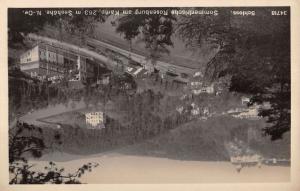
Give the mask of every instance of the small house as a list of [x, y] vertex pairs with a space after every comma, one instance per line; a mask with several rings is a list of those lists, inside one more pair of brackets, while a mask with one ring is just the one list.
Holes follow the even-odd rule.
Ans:
[[105, 128], [104, 123], [104, 117], [103, 112], [99, 112], [99, 111], [97, 112], [93, 112], [87, 113], [85, 114], [86, 120], [86, 124], [87, 124], [89, 128], [98, 129], [100, 129]]
[[243, 96], [241, 99], [242, 103], [242, 105], [246, 105], [250, 102], [250, 98], [248, 97]]

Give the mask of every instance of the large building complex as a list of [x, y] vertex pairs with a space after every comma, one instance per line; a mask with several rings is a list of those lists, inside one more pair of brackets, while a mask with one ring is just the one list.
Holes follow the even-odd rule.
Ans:
[[35, 77], [39, 79], [50, 79], [61, 78], [64, 76], [68, 76], [69, 81], [79, 81], [86, 82], [89, 78], [93, 78], [94, 72], [95, 64], [92, 59], [79, 52], [50, 44], [40, 42], [31, 49], [27, 51], [20, 56], [20, 68], [23, 72], [28, 73], [31, 77]]

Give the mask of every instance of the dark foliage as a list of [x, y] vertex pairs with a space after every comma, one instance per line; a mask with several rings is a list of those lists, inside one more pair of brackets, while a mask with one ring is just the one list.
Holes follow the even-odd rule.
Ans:
[[219, 17], [209, 16], [199, 16], [181, 17], [178, 32], [186, 42], [188, 46], [200, 46], [204, 43], [210, 43], [218, 50], [216, 54], [206, 66], [206, 77], [212, 80], [227, 75], [231, 75], [231, 86], [229, 90], [253, 95], [251, 100], [251, 104], [257, 104], [270, 103], [271, 108], [262, 108], [259, 115], [268, 118], [269, 126], [264, 129], [265, 134], [270, 135], [272, 140], [281, 138], [282, 134], [290, 130], [290, 27], [289, 17], [274, 18], [268, 13], [269, 9], [256, 9], [257, 16], [250, 18], [241, 18], [231, 16], [229, 10], [221, 9]]
[[33, 156], [33, 157], [38, 158], [42, 156], [42, 152], [46, 147], [42, 139], [42, 130], [41, 128], [32, 126], [25, 123], [20, 123], [18, 122], [15, 127], [10, 129], [9, 134], [9, 162], [12, 163], [16, 161], [21, 161], [26, 162], [26, 153], [28, 153]]
[[10, 173], [14, 174], [13, 178], [11, 179], [9, 183], [12, 184], [50, 184], [48, 183], [55, 184], [81, 184], [81, 182], [77, 179], [79, 178], [86, 172], [91, 172], [93, 167], [94, 168], [98, 166], [97, 162], [96, 164], [94, 164], [90, 163], [86, 164], [81, 167], [74, 173], [65, 175], [63, 174], [64, 170], [64, 168], [58, 168], [54, 162], [49, 162], [49, 166], [45, 166], [44, 168], [45, 172], [37, 172], [31, 168], [35, 166], [34, 165], [30, 165], [26, 162], [24, 163], [14, 163], [9, 166], [9, 169]]
[[132, 39], [139, 36], [144, 43], [146, 49], [150, 52], [149, 57], [154, 63], [158, 58], [162, 56], [162, 54], [169, 53], [168, 46], [173, 46], [173, 41], [172, 43], [171, 37], [174, 31], [173, 28], [173, 22], [177, 20], [174, 16], [170, 14], [165, 15], [159, 14], [143, 15], [145, 14], [138, 15], [132, 14], [123, 16], [117, 21], [118, 23], [116, 28], [116, 32], [123, 34], [125, 39], [131, 42]]
[[[92, 168], [97, 167], [98, 164], [89, 163], [84, 165], [78, 169], [75, 173], [66, 175], [63, 174], [64, 170], [63, 168], [58, 168], [54, 162], [49, 162], [49, 166], [44, 167], [45, 172], [40, 172], [31, 168], [35, 165], [29, 165], [27, 161], [28, 157], [40, 158], [42, 155], [44, 150], [49, 148], [44, 142], [43, 130], [41, 128], [26, 124], [27, 123], [17, 123], [17, 125], [9, 130], [9, 172], [11, 173], [10, 184], [43, 184], [47, 183], [60, 184], [64, 183], [67, 184], [78, 184], [81, 182], [78, 180], [86, 171], [91, 172]], [[60, 139], [60, 135], [56, 132], [53, 139], [56, 144], [61, 144]]]

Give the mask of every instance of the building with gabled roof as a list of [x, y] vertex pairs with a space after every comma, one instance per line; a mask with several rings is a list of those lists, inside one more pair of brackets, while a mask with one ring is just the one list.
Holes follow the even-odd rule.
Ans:
[[94, 74], [94, 64], [92, 59], [82, 53], [72, 50], [47, 43], [39, 42], [31, 49], [27, 51], [20, 55], [20, 64], [19, 64], [21, 71], [25, 72], [33, 77], [40, 79], [51, 79], [55, 76], [56, 77], [61, 78], [66, 75], [68, 75], [70, 81], [78, 81], [87, 82], [88, 78], [92, 78]]

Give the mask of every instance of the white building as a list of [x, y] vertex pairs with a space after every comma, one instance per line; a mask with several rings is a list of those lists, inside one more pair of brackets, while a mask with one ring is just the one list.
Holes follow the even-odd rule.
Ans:
[[238, 163], [254, 163], [258, 164], [261, 163], [261, 162], [263, 158], [263, 157], [257, 154], [252, 154], [254, 155], [249, 155], [235, 156], [231, 156], [230, 159], [231, 163], [235, 164]]
[[191, 114], [195, 116], [195, 115], [199, 115], [200, 113], [200, 108], [194, 103], [191, 104], [192, 107]]
[[191, 82], [191, 88], [194, 88], [192, 89], [197, 88], [198, 88], [202, 86], [203, 82], [196, 81], [192, 81], [194, 82]]
[[202, 88], [202, 91], [207, 93], [210, 94], [214, 93], [214, 84], [209, 85], [211, 86], [206, 86]]
[[248, 97], [243, 96], [241, 99], [242, 103], [242, 105], [246, 105], [250, 102], [250, 98]]
[[90, 128], [105, 128], [104, 123], [104, 119], [103, 112], [89, 112], [91, 113], [87, 113], [85, 114], [86, 120], [86, 124], [90, 126], [92, 127]]
[[203, 114], [206, 116], [210, 115], [209, 114], [209, 108], [207, 107], [206, 106], [203, 110]]
[[45, 43], [39, 43], [29, 50], [20, 55], [20, 70], [30, 75], [39, 79], [46, 79], [46, 77], [62, 76], [69, 73], [72, 81], [85, 81], [90, 78], [94, 75], [94, 64], [89, 57], [85, 56], [81, 53], [68, 49], [54, 45]]
[[177, 108], [176, 106], [176, 111], [180, 113], [181, 115], [184, 109], [184, 107], [182, 106], [178, 106]]
[[198, 95], [202, 93], [204, 93], [213, 94], [214, 92], [214, 84], [209, 85], [211, 86], [202, 86], [201, 88], [192, 90], [192, 92], [194, 95]]
[[198, 77], [203, 78], [204, 76], [202, 72], [200, 71], [198, 71], [194, 73], [193, 77]]

